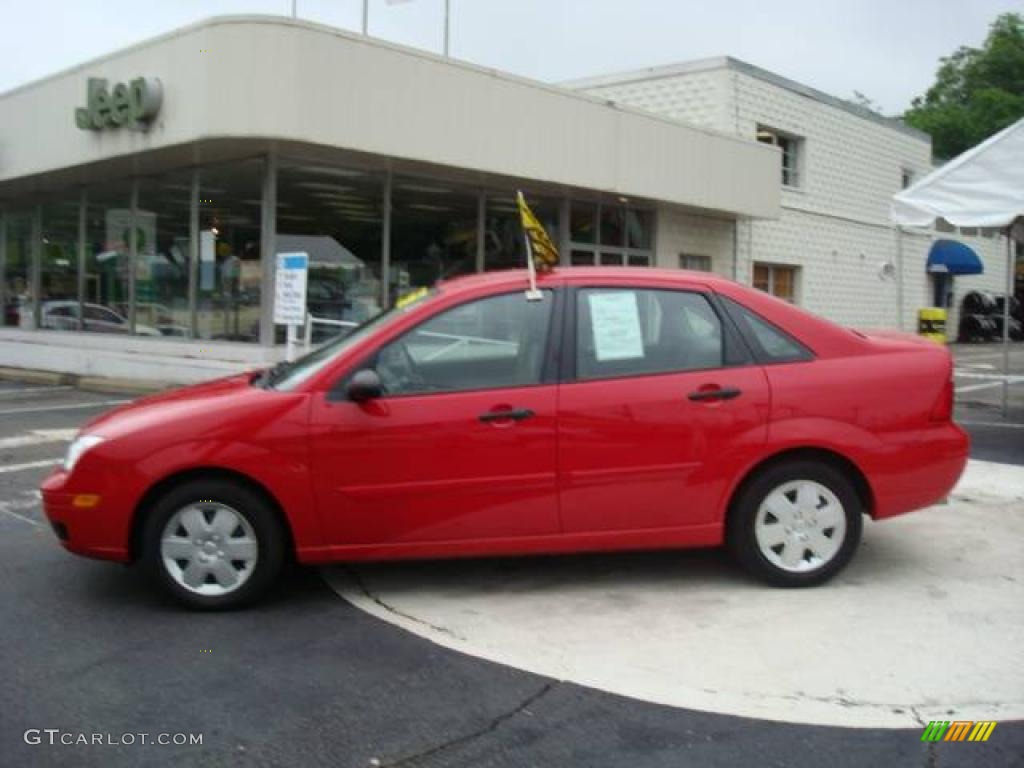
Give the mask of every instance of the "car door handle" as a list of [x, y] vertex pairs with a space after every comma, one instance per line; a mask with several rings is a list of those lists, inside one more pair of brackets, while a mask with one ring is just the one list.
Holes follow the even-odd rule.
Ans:
[[733, 387], [724, 387], [726, 388], [702, 389], [689, 393], [688, 399], [692, 401], [701, 401], [724, 400], [734, 399], [742, 394], [740, 389]]
[[514, 421], [521, 421], [529, 418], [535, 415], [532, 410], [525, 408], [517, 408], [515, 409], [508, 409], [491, 411], [484, 413], [479, 416], [479, 420], [484, 423], [509, 420]]

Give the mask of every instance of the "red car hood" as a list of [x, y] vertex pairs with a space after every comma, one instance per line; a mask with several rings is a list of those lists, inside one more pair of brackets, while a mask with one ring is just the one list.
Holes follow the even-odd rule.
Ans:
[[193, 420], [205, 413], [227, 408], [230, 401], [232, 409], [240, 399], [245, 400], [248, 393], [256, 395], [265, 394], [265, 390], [250, 385], [255, 372], [247, 372], [202, 383], [143, 397], [104, 413], [86, 423], [81, 431], [112, 437], [121, 432], [148, 427], [169, 419], [186, 419]]

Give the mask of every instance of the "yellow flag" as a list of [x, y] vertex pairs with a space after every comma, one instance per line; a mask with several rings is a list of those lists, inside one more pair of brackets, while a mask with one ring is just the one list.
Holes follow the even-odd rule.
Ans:
[[530, 249], [535, 267], [538, 272], [552, 269], [559, 263], [559, 255], [558, 250], [539, 221], [528, 206], [521, 191], [516, 194], [523, 229], [529, 241]]

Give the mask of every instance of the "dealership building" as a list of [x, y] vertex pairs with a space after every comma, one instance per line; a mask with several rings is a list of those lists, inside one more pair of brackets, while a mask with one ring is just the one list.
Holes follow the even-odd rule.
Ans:
[[948, 281], [953, 292], [1000, 285], [1000, 243], [993, 233], [897, 232], [888, 221], [888, 201], [901, 185], [930, 168], [930, 141], [922, 133], [728, 58], [556, 86], [544, 84], [311, 23], [278, 17], [215, 17], [0, 95], [0, 366], [55, 370], [74, 374], [188, 381], [280, 360], [284, 333], [273, 321], [276, 254], [308, 254], [307, 312], [313, 342], [369, 317], [411, 289], [459, 274], [522, 266], [525, 254], [513, 195], [521, 189], [556, 241], [564, 263], [678, 267], [718, 271], [851, 325], [910, 325], [917, 307], [930, 305], [929, 252], [936, 237], [965, 237], [986, 264], [984, 274]]

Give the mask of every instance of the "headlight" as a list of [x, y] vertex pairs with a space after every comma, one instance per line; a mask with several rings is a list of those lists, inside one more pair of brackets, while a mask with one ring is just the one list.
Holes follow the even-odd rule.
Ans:
[[78, 435], [71, 443], [68, 448], [63, 464], [65, 471], [70, 472], [81, 457], [87, 451], [98, 444], [104, 441], [105, 438], [94, 435]]

